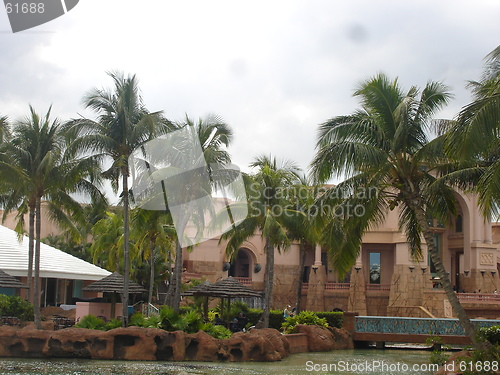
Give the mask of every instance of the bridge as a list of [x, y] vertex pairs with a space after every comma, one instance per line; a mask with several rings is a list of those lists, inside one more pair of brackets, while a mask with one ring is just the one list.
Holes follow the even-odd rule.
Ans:
[[[439, 336], [443, 344], [460, 345], [467, 345], [471, 344], [471, 340], [465, 333], [462, 327], [457, 319], [392, 317], [374, 316], [354, 316], [345, 318], [354, 318], [353, 322], [347, 322], [347, 329], [351, 328], [353, 332], [353, 340], [358, 343], [367, 342], [376, 342], [378, 346], [383, 347], [385, 342], [426, 343], [427, 338]], [[478, 328], [500, 325], [500, 320], [471, 319], [471, 322]]]

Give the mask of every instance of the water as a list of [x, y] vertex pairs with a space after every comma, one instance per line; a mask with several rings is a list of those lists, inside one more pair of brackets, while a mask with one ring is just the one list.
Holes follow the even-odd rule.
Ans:
[[287, 375], [310, 374], [373, 374], [388, 375], [392, 374], [405, 375], [422, 375], [433, 374], [437, 369], [430, 369], [430, 352], [417, 350], [397, 350], [391, 349], [381, 350], [369, 349], [363, 350], [349, 350], [335, 351], [324, 353], [304, 353], [292, 355], [279, 362], [245, 362], [233, 363], [181, 362], [160, 362], [114, 361], [63, 359], [20, 359], [4, 358], [0, 359], [0, 375], [34, 374], [47, 375], [116, 375], [170, 374], [177, 375], [197, 374], [218, 375], [242, 374], [249, 375], [274, 374]]

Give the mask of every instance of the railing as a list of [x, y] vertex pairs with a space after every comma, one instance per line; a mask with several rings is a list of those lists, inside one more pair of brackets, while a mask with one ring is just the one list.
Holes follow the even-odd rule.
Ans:
[[325, 286], [325, 290], [349, 290], [350, 286], [350, 283], [326, 283]]
[[148, 317], [152, 315], [158, 315], [159, 313], [159, 309], [155, 306], [149, 303], [144, 303], [142, 306], [142, 314]]
[[309, 288], [309, 283], [302, 283], [302, 290], [308, 290]]
[[252, 287], [252, 279], [249, 277], [235, 277], [233, 278], [242, 284], [246, 286]]
[[[362, 333], [397, 334], [449, 335], [454, 336], [466, 336], [464, 330], [460, 324], [458, 319], [443, 319], [421, 318], [382, 317], [362, 316], [355, 317], [354, 331]], [[490, 327], [498, 324], [498, 320], [489, 320], [471, 319], [472, 323], [477, 327]]]
[[368, 284], [370, 283], [366, 284], [366, 290], [383, 291], [390, 291], [390, 284]]
[[500, 295], [495, 294], [473, 293], [457, 293], [458, 298], [460, 302], [478, 302], [495, 303], [499, 303], [500, 301]]

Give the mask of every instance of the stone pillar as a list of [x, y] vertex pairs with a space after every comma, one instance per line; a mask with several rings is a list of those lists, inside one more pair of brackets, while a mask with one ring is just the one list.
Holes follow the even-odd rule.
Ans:
[[348, 306], [348, 312], [356, 312], [360, 315], [367, 315], [366, 300], [366, 282], [364, 273], [362, 269], [358, 263], [351, 272], [351, 276], [349, 293]]
[[[423, 291], [425, 287], [425, 280], [421, 268], [416, 265], [403, 265], [399, 264], [394, 266], [394, 272], [392, 276], [388, 307], [387, 312], [388, 316], [401, 316], [418, 317], [414, 307], [423, 305]], [[411, 307], [410, 308], [405, 309], [401, 307]]]
[[307, 295], [307, 304], [306, 308], [310, 311], [325, 311], [325, 295], [326, 271], [326, 267], [322, 265], [316, 265], [316, 262], [311, 268], [309, 276], [309, 281]]
[[322, 266], [321, 253], [321, 248], [318, 244], [315, 249], [315, 258], [314, 265], [317, 266]]

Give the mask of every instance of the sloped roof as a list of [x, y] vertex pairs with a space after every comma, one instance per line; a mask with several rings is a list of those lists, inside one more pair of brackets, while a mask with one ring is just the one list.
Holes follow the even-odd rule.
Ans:
[[19, 281], [14, 277], [6, 273], [2, 270], [0, 270], [0, 287], [5, 288], [28, 288], [28, 286], [24, 284]]
[[[114, 271], [114, 273], [100, 280], [94, 282], [87, 286], [82, 289], [83, 291], [98, 292], [111, 292], [122, 293], [124, 285], [124, 277], [120, 274]], [[139, 285], [129, 280], [129, 293], [140, 293], [147, 291]]]
[[185, 295], [204, 296], [220, 297], [224, 298], [243, 297], [261, 297], [261, 293], [260, 293], [249, 288], [230, 276], [228, 278], [220, 280], [213, 284], [204, 284], [204, 283], [192, 288], [183, 294]]
[[[40, 277], [47, 278], [69, 279], [80, 280], [99, 280], [111, 274], [110, 272], [55, 248], [45, 244], [41, 243], [40, 254]], [[21, 243], [18, 239], [17, 232], [0, 225], [0, 268], [12, 276], [27, 276], [28, 264], [28, 248], [29, 240], [27, 236], [22, 236]]]

